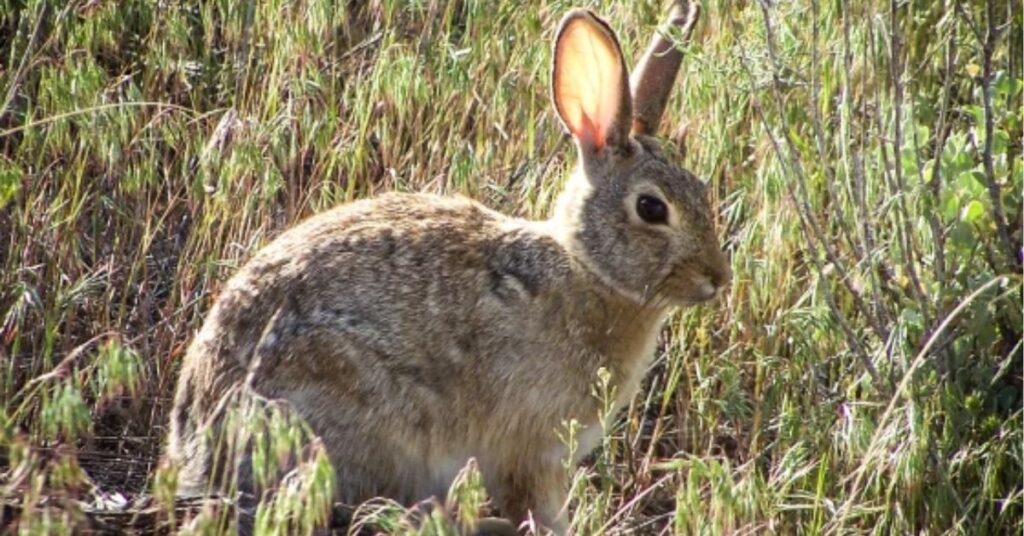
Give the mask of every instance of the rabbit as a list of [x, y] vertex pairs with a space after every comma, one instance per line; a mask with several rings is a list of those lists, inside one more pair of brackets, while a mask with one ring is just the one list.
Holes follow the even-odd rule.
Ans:
[[[443, 497], [451, 480], [470, 457], [476, 459], [492, 502], [504, 518], [516, 524], [530, 518], [559, 534], [567, 532], [567, 476], [561, 462], [570, 454], [557, 433], [570, 418], [581, 423], [574, 463], [599, 444], [602, 429], [592, 388], [602, 367], [610, 373], [620, 409], [638, 393], [644, 375], [654, 359], [661, 324], [672, 309], [713, 299], [731, 280], [730, 266], [719, 244], [705, 185], [662, 153], [654, 137], [683, 55], [668, 38], [656, 35], [630, 81], [618, 40], [610, 26], [591, 11], [577, 8], [563, 16], [554, 43], [551, 95], [556, 113], [575, 143], [579, 160], [547, 220], [533, 221], [506, 216], [467, 198], [394, 193], [348, 203], [304, 220], [262, 249], [227, 282], [185, 355], [171, 410], [166, 458], [180, 467], [178, 495], [207, 494], [214, 462], [205, 432], [217, 424], [226, 394], [240, 384], [266, 398], [286, 401], [309, 425], [325, 446], [336, 473], [336, 499], [352, 505], [379, 495], [409, 504], [430, 496]], [[688, 36], [697, 17], [697, 2], [676, 1], [668, 20]]]

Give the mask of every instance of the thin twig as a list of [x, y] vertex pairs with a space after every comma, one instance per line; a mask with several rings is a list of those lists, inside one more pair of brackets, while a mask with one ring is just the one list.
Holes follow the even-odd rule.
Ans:
[[985, 138], [982, 155], [986, 184], [992, 205], [991, 210], [998, 234], [1011, 268], [1019, 273], [1021, 266], [1021, 260], [1013, 244], [1003, 209], [1000, 188], [996, 180], [993, 159], [994, 115], [992, 108], [992, 83], [994, 75], [992, 65], [992, 60], [1000, 32], [996, 25], [994, 0], [986, 0], [986, 39], [982, 42], [983, 60], [981, 81], [983, 98]]
[[853, 137], [855, 104], [853, 100], [853, 56], [850, 31], [851, 26], [849, 2], [842, 2], [843, 56], [844, 73], [842, 87], [843, 110], [841, 124], [846, 130], [842, 138], [849, 139], [854, 143], [840, 144], [844, 147], [843, 158], [853, 160], [845, 166], [852, 169], [853, 188], [850, 197], [855, 208], [860, 225], [859, 238], [863, 254], [859, 257], [870, 267], [869, 272], [875, 283], [872, 294], [872, 304], [880, 324], [891, 324], [893, 315], [886, 306], [886, 302], [880, 294], [889, 288], [891, 269], [885, 262], [884, 257], [874, 255], [876, 247], [874, 231], [871, 225], [872, 219], [867, 203], [867, 193], [863, 150], [864, 146], [864, 126], [859, 127], [855, 140]]
[[[917, 302], [919, 311], [927, 324], [931, 322], [930, 304], [924, 294], [922, 285], [917, 273], [917, 257], [913, 239], [907, 230], [911, 227], [911, 220], [905, 199], [907, 190], [903, 176], [902, 154], [903, 146], [903, 104], [905, 92], [903, 76], [903, 50], [898, 13], [900, 5], [898, 0], [890, 0], [890, 68], [893, 97], [892, 111], [893, 115], [893, 153], [892, 168], [896, 213], [899, 220], [896, 230], [901, 243], [901, 252], [904, 258], [904, 267], [910, 283], [911, 294]], [[884, 148], [884, 142], [880, 145]]]
[[979, 43], [983, 43], [984, 41], [981, 31], [972, 14], [965, 9], [962, 4], [962, 0], [956, 0], [955, 4], [955, 9], [963, 20], [967, 22], [971, 31]]
[[[845, 220], [843, 205], [836, 189], [836, 173], [832, 165], [824, 164], [829, 161], [824, 124], [820, 108], [821, 89], [820, 72], [820, 52], [819, 48], [820, 28], [820, 18], [818, 12], [819, 4], [818, 0], [811, 0], [811, 17], [813, 21], [811, 43], [811, 106], [809, 107], [818, 157], [822, 163], [826, 178], [824, 182], [829, 195], [829, 207], [835, 214], [837, 221]], [[854, 252], [855, 259], [864, 259], [864, 250], [855, 239], [851, 237], [846, 227], [840, 227], [839, 231], [840, 235]], [[845, 145], [842, 149], [845, 155]]]
[[[951, 31], [947, 40], [942, 99], [935, 132], [936, 140], [932, 156], [933, 166], [933, 172], [931, 180], [928, 185], [932, 196], [932, 203], [937, 206], [941, 203], [942, 181], [942, 156], [948, 136], [947, 123], [948, 112], [952, 94], [952, 84], [956, 62], [956, 41]], [[934, 244], [934, 268], [936, 281], [945, 282], [946, 277], [944, 248], [945, 244], [945, 238], [944, 231], [938, 217], [934, 212], [930, 212], [928, 217], [932, 232]], [[937, 303], [942, 303], [941, 297], [944, 285], [940, 285], [939, 299]]]

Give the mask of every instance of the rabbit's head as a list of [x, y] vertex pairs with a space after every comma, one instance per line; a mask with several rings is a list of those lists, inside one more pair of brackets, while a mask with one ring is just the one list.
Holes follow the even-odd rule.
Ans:
[[[551, 98], [563, 123], [576, 142], [580, 162], [558, 202], [554, 221], [567, 243], [587, 267], [606, 284], [637, 301], [658, 306], [679, 305], [709, 300], [731, 279], [730, 270], [717, 239], [706, 187], [699, 179], [667, 157], [652, 134], [656, 130], [681, 61], [681, 54], [666, 37], [657, 36], [633, 75], [632, 88], [617, 38], [609, 26], [590, 11], [576, 8], [564, 17], [555, 40]], [[676, 2], [671, 19], [688, 35], [696, 16], [696, 3]]]

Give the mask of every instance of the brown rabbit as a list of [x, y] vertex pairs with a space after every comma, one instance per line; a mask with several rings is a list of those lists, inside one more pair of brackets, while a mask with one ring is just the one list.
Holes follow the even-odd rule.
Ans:
[[[565, 472], [560, 464], [568, 452], [555, 433], [568, 418], [586, 425], [577, 453], [586, 455], [599, 441], [598, 406], [591, 389], [602, 366], [611, 373], [620, 408], [636, 394], [654, 355], [657, 334], [669, 309], [711, 299], [730, 279], [730, 268], [719, 247], [705, 187], [695, 176], [664, 157], [651, 135], [657, 127], [682, 56], [665, 37], [656, 37], [635, 73], [631, 95], [627, 71], [614, 31], [593, 13], [577, 8], [562, 19], [554, 47], [552, 94], [557, 113], [577, 144], [579, 163], [548, 221], [527, 221], [505, 216], [467, 199], [394, 193], [341, 206], [300, 223], [264, 248], [229, 281], [187, 353], [176, 392], [167, 457], [180, 465], [180, 494], [203, 494], [210, 484], [212, 459], [205, 429], [224, 408], [220, 401], [233, 386], [242, 384], [264, 397], [288, 401], [322, 439], [337, 473], [337, 499], [353, 504], [380, 495], [408, 503], [444, 494], [452, 478], [471, 456], [476, 458], [489, 493], [504, 517], [519, 523], [531, 512], [543, 524], [561, 533], [567, 529]], [[688, 34], [696, 17], [696, 3], [676, 2], [670, 20]]]

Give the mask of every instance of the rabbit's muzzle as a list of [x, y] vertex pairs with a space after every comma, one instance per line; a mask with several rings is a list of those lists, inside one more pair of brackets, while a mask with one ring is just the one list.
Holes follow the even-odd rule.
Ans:
[[717, 293], [731, 283], [732, 273], [729, 261], [721, 251], [716, 248], [711, 251], [711, 261], [707, 269], [707, 276], [713, 289], [713, 294]]
[[716, 297], [722, 289], [730, 285], [732, 274], [731, 269], [728, 261], [723, 253], [716, 249], [712, 249], [700, 257], [688, 259], [675, 266], [659, 286], [658, 291], [659, 299], [664, 301], [691, 304], [709, 301]]

